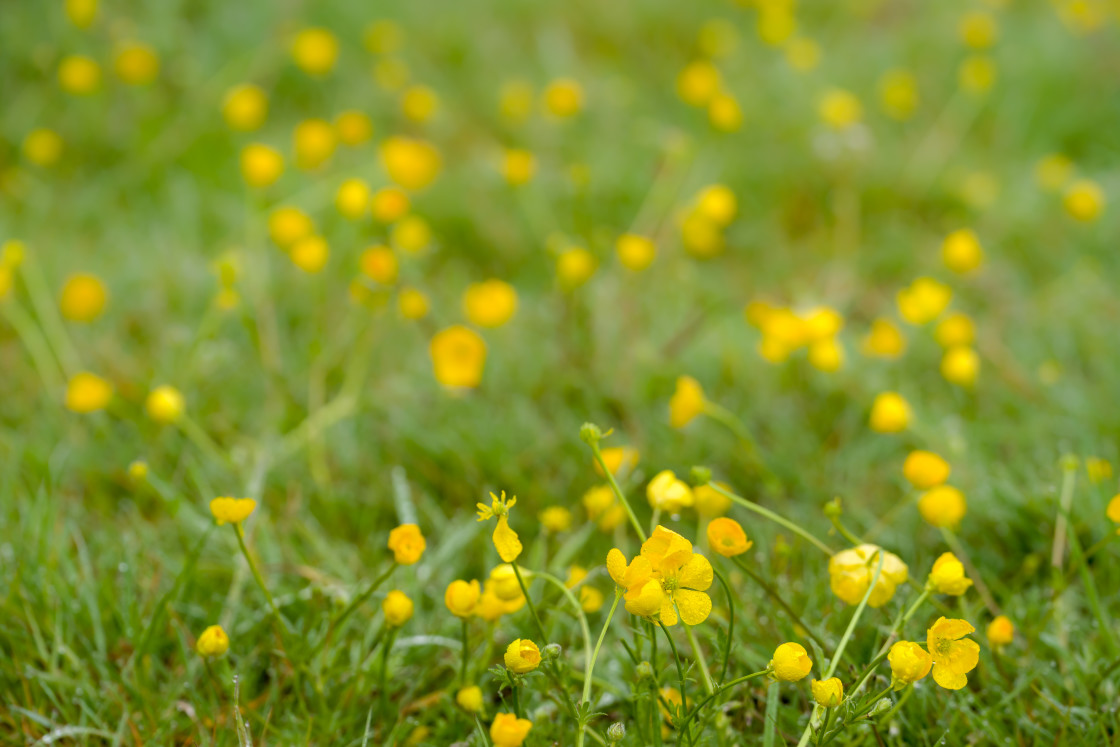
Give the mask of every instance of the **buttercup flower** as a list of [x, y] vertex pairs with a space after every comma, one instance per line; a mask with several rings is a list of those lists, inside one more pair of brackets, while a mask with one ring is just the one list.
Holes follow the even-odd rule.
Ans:
[[92, 321], [101, 315], [107, 304], [108, 292], [103, 282], [95, 275], [87, 273], [77, 273], [68, 277], [63, 286], [59, 301], [60, 310], [64, 318], [71, 321], [84, 322]]
[[371, 201], [371, 212], [377, 221], [387, 224], [398, 221], [408, 213], [411, 205], [408, 195], [403, 189], [393, 186], [378, 189], [373, 195]]
[[578, 600], [583, 611], [588, 614], [592, 614], [599, 611], [603, 607], [605, 600], [604, 594], [597, 588], [590, 586], [582, 586], [579, 591]]
[[456, 694], [455, 699], [460, 708], [470, 713], [476, 713], [482, 710], [483, 702], [483, 695], [481, 689], [475, 685], [471, 685], [461, 688]]
[[414, 85], [407, 88], [400, 97], [400, 108], [403, 115], [412, 122], [421, 123], [428, 121], [437, 113], [439, 106], [439, 99], [436, 93], [431, 88], [421, 85]]
[[213, 499], [209, 505], [210, 510], [219, 526], [228, 523], [239, 524], [251, 515], [255, 509], [257, 504], [255, 500], [251, 498], [218, 497]]
[[635, 234], [628, 233], [620, 236], [616, 242], [616, 253], [623, 266], [634, 272], [639, 272], [647, 268], [653, 261], [656, 255], [656, 246], [651, 238]]
[[478, 516], [477, 521], [485, 521], [497, 516], [497, 525], [492, 536], [492, 540], [499, 555], [505, 563], [511, 563], [515, 561], [523, 549], [517, 533], [510, 527], [508, 519], [510, 510], [515, 505], [517, 500], [516, 496], [511, 496], [508, 500], [503, 490], [500, 497], [490, 493], [492, 501], [490, 506], [480, 503], [476, 504]]
[[617, 585], [626, 590], [624, 604], [627, 611], [640, 617], [652, 618], [660, 612], [665, 602], [665, 594], [659, 581], [653, 575], [653, 570], [649, 560], [641, 555], [637, 556], [628, 565], [622, 552], [616, 548], [608, 553], [606, 565], [610, 575]]
[[892, 118], [901, 121], [907, 120], [913, 115], [919, 104], [917, 81], [913, 74], [906, 70], [892, 70], [885, 73], [879, 82], [879, 90], [881, 105], [884, 111]]
[[240, 165], [243, 178], [247, 185], [256, 188], [264, 188], [270, 186], [278, 180], [284, 171], [284, 159], [280, 152], [268, 146], [258, 143], [251, 143], [241, 150]]
[[117, 77], [127, 84], [139, 86], [149, 84], [158, 78], [160, 63], [158, 55], [153, 48], [145, 44], [134, 42], [123, 44], [116, 52], [114, 60], [114, 66]]
[[870, 417], [870, 425], [873, 430], [882, 433], [896, 433], [905, 430], [909, 425], [913, 413], [908, 403], [902, 396], [895, 392], [883, 392], [876, 396], [873, 402]]
[[1009, 618], [1003, 615], [999, 615], [990, 622], [987, 628], [986, 633], [989, 644], [993, 647], [1000, 647], [1012, 643], [1014, 637], [1015, 627]]
[[582, 502], [590, 520], [595, 521], [600, 530], [608, 532], [625, 522], [627, 518], [625, 509], [617, 500], [612, 488], [608, 485], [600, 485], [591, 488], [582, 496]]
[[963, 688], [967, 682], [966, 674], [977, 666], [979, 659], [979, 645], [974, 641], [963, 638], [975, 631], [974, 627], [966, 621], [940, 617], [927, 632], [927, 647], [930, 655], [933, 659], [933, 679], [945, 689], [956, 690]]
[[[692, 489], [695, 508], [701, 516], [710, 517], [717, 517], [726, 514], [731, 505], [731, 500], [717, 490], [710, 484], [705, 483], [697, 486]], [[721, 482], [714, 483], [727, 491], [731, 490], [730, 486]]]
[[929, 673], [933, 663], [932, 657], [916, 643], [907, 641], [899, 641], [892, 645], [888, 653], [888, 661], [892, 671], [892, 686], [896, 691], [923, 678]]
[[316, 118], [299, 121], [293, 132], [293, 145], [295, 153], [295, 161], [298, 168], [307, 171], [311, 171], [321, 168], [333, 155], [336, 148], [335, 130], [326, 120]]
[[511, 713], [497, 713], [490, 727], [490, 737], [493, 743], [493, 747], [521, 747], [533, 725], [531, 721], [521, 718]]
[[65, 0], [64, 8], [68, 18], [74, 26], [80, 29], [85, 29], [91, 26], [96, 18], [98, 11], [98, 0]]
[[462, 580], [454, 580], [448, 586], [445, 592], [445, 605], [452, 614], [461, 618], [469, 617], [473, 612], [481, 594], [481, 587], [477, 580], [466, 581]]
[[[600, 454], [604, 463], [611, 474], [617, 476], [628, 472], [638, 465], [640, 454], [636, 448], [623, 446], [621, 447], [609, 447], [601, 449]], [[592, 463], [597, 474], [604, 476], [603, 470], [598, 461], [593, 458]]]
[[712, 520], [707, 527], [707, 535], [709, 543], [713, 551], [726, 557], [733, 557], [747, 552], [753, 544], [747, 537], [743, 529], [739, 523], [729, 518], [723, 517]]
[[90, 58], [82, 55], [68, 55], [61, 60], [58, 70], [59, 83], [63, 90], [70, 94], [83, 96], [93, 94], [100, 88], [101, 80], [101, 69], [97, 62]]
[[709, 60], [697, 60], [687, 65], [678, 75], [676, 81], [676, 88], [678, 96], [687, 104], [698, 107], [706, 106], [721, 90], [721, 77], [717, 68]]
[[976, 270], [983, 263], [983, 251], [978, 238], [974, 232], [968, 229], [960, 229], [949, 234], [942, 243], [942, 259], [945, 265], [954, 272], [961, 274], [967, 274]]
[[513, 148], [503, 151], [501, 170], [504, 178], [511, 186], [519, 186], [528, 183], [536, 172], [536, 160], [532, 152], [522, 149]]
[[[1106, 509], [1106, 515], [1109, 520], [1116, 524], [1120, 525], [1120, 493], [1111, 499]], [[1117, 528], [1117, 533], [1120, 534], [1120, 527]]]
[[825, 93], [821, 98], [818, 104], [818, 112], [821, 119], [830, 127], [837, 130], [844, 130], [860, 122], [862, 115], [862, 106], [858, 98], [850, 92], [839, 89], [832, 89]]
[[584, 95], [582, 87], [577, 81], [567, 78], [561, 78], [553, 81], [545, 89], [543, 95], [543, 105], [546, 112], [555, 118], [569, 118], [579, 113], [583, 105]]
[[411, 191], [418, 191], [431, 184], [440, 172], [442, 161], [439, 151], [427, 141], [400, 136], [393, 136], [381, 143], [379, 151], [382, 163], [390, 179], [404, 189]]
[[681, 509], [691, 506], [693, 502], [692, 492], [687, 483], [677, 478], [674, 472], [670, 470], [663, 470], [654, 477], [647, 487], [647, 497], [651, 508], [669, 513], [678, 513]]
[[486, 344], [476, 332], [464, 326], [458, 325], [443, 329], [432, 338], [429, 349], [433, 364], [435, 377], [440, 384], [449, 388], [473, 388], [478, 386], [481, 380], [487, 352]]
[[882, 566], [878, 579], [868, 599], [868, 605], [874, 608], [881, 607], [891, 599], [898, 585], [906, 583], [908, 576], [908, 567], [898, 556], [872, 544], [863, 544], [834, 554], [829, 563], [830, 585], [834, 594], [850, 605], [858, 605], [872, 583], [882, 555]]
[[308, 274], [316, 274], [322, 271], [328, 261], [330, 252], [329, 244], [322, 236], [312, 235], [296, 242], [289, 250], [289, 257], [296, 267]]
[[394, 553], [394, 561], [399, 564], [406, 565], [414, 564], [419, 561], [426, 548], [426, 541], [419, 528], [416, 524], [403, 524], [389, 531], [388, 548]]
[[972, 319], [966, 314], [958, 312], [946, 316], [937, 326], [935, 330], [935, 338], [940, 345], [945, 348], [954, 348], [960, 346], [970, 346], [974, 341], [976, 336], [975, 325]]
[[941, 314], [951, 301], [953, 291], [949, 287], [929, 277], [920, 277], [912, 282], [910, 286], [899, 291], [897, 295], [897, 303], [900, 314], [906, 322], [916, 325], [922, 325], [931, 321]]
[[148, 414], [156, 423], [167, 424], [176, 422], [183, 414], [185, 410], [185, 400], [181, 392], [173, 386], [163, 385], [151, 390], [144, 405]]
[[583, 285], [592, 277], [597, 267], [597, 261], [592, 253], [583, 247], [570, 247], [560, 252], [556, 261], [557, 275], [561, 287], [566, 290], [573, 290]]
[[361, 145], [370, 140], [373, 132], [373, 126], [369, 116], [360, 111], [348, 110], [339, 114], [335, 119], [334, 124], [338, 141], [344, 145], [354, 147]]
[[[614, 550], [608, 555], [608, 571], [614, 579], [627, 589], [627, 609], [632, 612], [631, 605], [648, 609], [658, 596], [648, 582], [653, 581], [659, 584], [662, 592], [658, 620], [666, 626], [676, 625], [679, 616], [686, 625], [696, 625], [704, 621], [710, 613], [712, 605], [710, 597], [705, 593], [713, 581], [713, 570], [710, 563], [704, 556], [693, 553], [692, 544], [682, 536], [659, 525], [642, 546], [640, 555], [626, 568], [621, 552]], [[649, 617], [651, 613], [633, 612]]]
[[538, 516], [539, 521], [544, 528], [553, 532], [561, 532], [568, 531], [572, 525], [572, 516], [571, 511], [564, 507], [560, 506], [548, 506]]
[[959, 559], [951, 552], [945, 552], [934, 563], [927, 582], [927, 587], [939, 593], [955, 596], [961, 596], [972, 585], [972, 581], [966, 577], [963, 565]]
[[944, 483], [948, 479], [950, 472], [950, 467], [947, 461], [933, 452], [921, 450], [914, 450], [908, 455], [903, 466], [903, 474], [913, 487], [920, 490], [925, 490]]
[[771, 670], [771, 676], [777, 681], [796, 682], [808, 675], [812, 668], [812, 662], [805, 648], [800, 643], [786, 642], [777, 647], [768, 666]]
[[958, 345], [947, 350], [942, 360], [940, 368], [943, 377], [951, 383], [964, 387], [970, 387], [975, 384], [979, 372], [980, 360], [975, 350], [966, 345]]
[[335, 205], [340, 214], [351, 220], [358, 220], [365, 216], [370, 207], [372, 192], [368, 183], [358, 178], [351, 178], [346, 180], [339, 186], [335, 196]]
[[[398, 294], [398, 309], [402, 318], [414, 320], [424, 318], [428, 313], [430, 306], [427, 295], [413, 287], [403, 287]], [[440, 379], [440, 374], [436, 373], [437, 379], [446, 386], [450, 386], [444, 380]], [[451, 374], [447, 370], [443, 373]]]
[[926, 521], [934, 526], [941, 527], [956, 527], [966, 514], [967, 506], [964, 494], [956, 488], [948, 485], [940, 485], [927, 491], [920, 496], [918, 502], [919, 512]]
[[249, 132], [259, 129], [265, 122], [268, 112], [268, 98], [262, 88], [252, 84], [243, 84], [230, 89], [224, 97], [222, 111], [223, 117], [230, 128], [238, 131]]
[[399, 627], [405, 624], [413, 615], [414, 605], [411, 599], [405, 594], [398, 590], [392, 590], [386, 596], [382, 603], [382, 609], [386, 624], [393, 627]]
[[229, 639], [223, 628], [219, 625], [212, 625], [205, 629], [196, 642], [196, 650], [198, 654], [206, 658], [216, 658], [225, 654], [229, 647]]
[[106, 407], [112, 398], [113, 392], [113, 387], [108, 381], [92, 373], [83, 371], [76, 374], [69, 380], [65, 395], [65, 406], [73, 412], [84, 414], [100, 411]]
[[518, 674], [525, 674], [537, 668], [541, 660], [541, 656], [537, 645], [528, 639], [516, 639], [508, 645], [504, 655], [504, 662], [506, 667]]
[[22, 143], [22, 150], [25, 156], [32, 162], [40, 166], [48, 167], [58, 162], [62, 154], [64, 146], [62, 138], [53, 130], [38, 128], [28, 133]]
[[309, 74], [316, 76], [321, 76], [330, 72], [333, 68], [338, 57], [339, 47], [336, 37], [328, 30], [321, 28], [307, 28], [300, 31], [295, 37], [291, 46], [291, 52], [293, 59], [300, 68]]
[[839, 706], [843, 699], [843, 684], [838, 678], [833, 677], [826, 680], [813, 680], [810, 685], [813, 697], [817, 704], [823, 707], [829, 708]]
[[681, 376], [677, 379], [676, 388], [669, 402], [670, 417], [669, 415], [670, 425], [675, 428], [683, 428], [705, 411], [706, 401], [702, 387], [697, 380], [689, 376]]
[[868, 334], [863, 340], [862, 349], [865, 355], [877, 357], [893, 359], [902, 355], [906, 347], [906, 341], [899, 327], [888, 319], [879, 318], [874, 321]]
[[298, 208], [291, 206], [282, 206], [273, 210], [268, 216], [268, 230], [270, 238], [282, 249], [287, 249], [299, 241], [312, 235], [315, 229], [314, 223], [309, 215]]
[[374, 246], [365, 250], [360, 257], [359, 263], [361, 272], [370, 279], [382, 285], [391, 285], [397, 280], [399, 269], [399, 263], [393, 250], [385, 246]]
[[494, 328], [504, 325], [513, 317], [517, 309], [518, 300], [516, 292], [512, 285], [500, 280], [493, 279], [470, 285], [465, 292], [463, 298], [463, 308], [468, 319], [474, 324], [481, 327]]

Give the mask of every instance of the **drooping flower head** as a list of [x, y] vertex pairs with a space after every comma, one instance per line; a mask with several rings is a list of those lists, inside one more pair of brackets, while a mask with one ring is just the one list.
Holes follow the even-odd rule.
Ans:
[[898, 585], [905, 583], [908, 577], [908, 566], [897, 556], [873, 544], [863, 544], [834, 554], [829, 563], [830, 585], [834, 594], [848, 604], [855, 605], [859, 603], [871, 585], [882, 555], [882, 566], [878, 579], [868, 599], [868, 606], [881, 607], [891, 599]]
[[934, 563], [928, 579], [927, 586], [938, 593], [956, 596], [963, 595], [973, 582], [965, 574], [965, 570], [960, 560], [952, 552], [945, 552]]
[[894, 689], [898, 690], [923, 678], [929, 673], [933, 663], [931, 656], [916, 643], [908, 641], [900, 641], [893, 644], [888, 654], [888, 659], [892, 672], [892, 685]]
[[777, 647], [770, 662], [771, 676], [778, 681], [796, 682], [808, 675], [812, 668], [812, 661], [804, 647], [800, 644], [792, 642], [786, 642]]
[[843, 699], [843, 685], [840, 679], [833, 677], [825, 680], [813, 680], [810, 685], [813, 697], [817, 704], [823, 707], [828, 708], [839, 706]]
[[481, 503], [477, 504], [479, 522], [488, 520], [496, 516], [498, 520], [492, 538], [496, 549], [503, 562], [510, 563], [515, 561], [522, 551], [523, 547], [516, 532], [509, 525], [509, 512], [516, 503], [516, 496], [511, 496], [508, 500], [503, 490], [500, 497], [490, 492], [492, 502], [490, 506]]

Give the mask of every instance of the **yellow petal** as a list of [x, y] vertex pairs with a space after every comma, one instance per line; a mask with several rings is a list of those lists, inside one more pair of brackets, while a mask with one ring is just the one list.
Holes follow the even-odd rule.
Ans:
[[927, 632], [927, 644], [931, 653], [937, 650], [936, 639], [942, 639], [956, 640], [974, 632], [975, 628], [965, 620], [940, 617]]
[[674, 595], [677, 608], [684, 623], [691, 626], [699, 624], [706, 620], [712, 610], [712, 603], [710, 597], [705, 592], [686, 589], [678, 589]]
[[674, 605], [672, 597], [668, 595], [665, 595], [662, 602], [660, 612], [660, 619], [661, 623], [668, 627], [674, 626], [677, 622], [678, 618]]
[[967, 683], [967, 675], [954, 673], [949, 667], [939, 664], [935, 664], [932, 671], [933, 677], [936, 683], [944, 688], [952, 690], [958, 690], [964, 687]]
[[510, 527], [506, 516], [500, 516], [493, 537], [493, 541], [499, 555], [504, 562], [511, 563], [517, 559], [523, 548], [516, 532]]
[[961, 640], [952, 644], [949, 654], [938, 664], [942, 664], [957, 674], [965, 674], [975, 668], [978, 664], [980, 647], [974, 640]]
[[624, 586], [624, 576], [627, 566], [625, 557], [619, 549], [614, 548], [609, 551], [606, 561], [606, 566], [611, 577], [619, 586]]
[[665, 596], [660, 584], [655, 580], [651, 579], [644, 584], [630, 589], [625, 596], [625, 608], [629, 613], [644, 617], [650, 617], [658, 613], [662, 607]]
[[691, 589], [699, 591], [703, 591], [709, 588], [713, 581], [713, 569], [706, 557], [694, 553], [692, 557], [682, 568], [679, 578], [679, 586], [684, 589]]

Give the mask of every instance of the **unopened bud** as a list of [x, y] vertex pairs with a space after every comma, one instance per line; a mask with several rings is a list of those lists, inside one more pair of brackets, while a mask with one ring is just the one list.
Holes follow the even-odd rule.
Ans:
[[652, 665], [647, 661], [643, 661], [636, 666], [636, 675], [639, 680], [645, 679], [653, 677], [653, 672]]
[[626, 736], [626, 729], [623, 723], [619, 722], [615, 722], [610, 725], [607, 730], [608, 744], [615, 744], [624, 740]]
[[602, 431], [596, 424], [588, 422], [582, 425], [580, 429], [580, 438], [589, 445], [598, 443], [602, 438]]
[[712, 478], [711, 470], [706, 466], [693, 466], [691, 472], [691, 477], [693, 484], [697, 486], [706, 484], [710, 482]]
[[557, 659], [562, 654], [562, 647], [556, 643], [550, 643], [544, 647], [544, 648], [541, 652], [543, 660], [548, 661]]
[[892, 708], [894, 702], [888, 697], [884, 697], [876, 703], [867, 715], [868, 718], [874, 718], [884, 713]]

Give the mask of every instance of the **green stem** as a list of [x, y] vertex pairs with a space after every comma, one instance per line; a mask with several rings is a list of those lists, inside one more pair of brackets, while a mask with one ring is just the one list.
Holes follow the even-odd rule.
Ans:
[[478, 732], [481, 738], [482, 747], [490, 747], [490, 741], [485, 731], [477, 714], [474, 714], [474, 720]]
[[757, 584], [761, 587], [768, 597], [780, 606], [791, 619], [793, 623], [804, 631], [823, 651], [826, 647], [823, 641], [800, 617], [793, 609], [765, 579], [747, 565], [738, 555], [730, 559]]
[[830, 557], [835, 552], [827, 545], [810, 533], [798, 525], [774, 512], [738, 495], [726, 490], [713, 481], [707, 484], [721, 494], [751, 511], [765, 517], [786, 528], [805, 539]]
[[1072, 524], [1069, 524], [1069, 542], [1074, 562], [1078, 562], [1078, 568], [1086, 593], [1086, 597], [1102, 631], [1104, 632], [1110, 655], [1116, 655], [1118, 646], [1111, 622], [1102, 608], [1097, 587], [1086, 565], [1082, 560], [1082, 551]]
[[[680, 714], [687, 713], [687, 705], [686, 682], [683, 667], [675, 642], [667, 628], [662, 622], [658, 621], [658, 624], [663, 631], [672, 651], [678, 673], [678, 680], [681, 699]], [[687, 730], [683, 728], [687, 724], [677, 716], [676, 719], [680, 725], [679, 729], [682, 740], [691, 743], [691, 739]]]
[[278, 623], [286, 630], [288, 626], [287, 622], [282, 616], [260, 573], [260, 572], [247, 547], [244, 540], [244, 533], [240, 523], [234, 523], [232, 526], [234, 530], [241, 550], [248, 564], [252, 574], [258, 585], [264, 594]]
[[209, 458], [218, 463], [225, 466], [229, 465], [229, 458], [205, 431], [185, 411], [175, 423], [195, 446]]
[[859, 545], [864, 544], [862, 540], [851, 532], [842, 522], [839, 517], [830, 515], [830, 520], [837, 532], [853, 545]]
[[10, 300], [3, 305], [6, 317], [30, 354], [45, 389], [50, 398], [57, 401], [67, 387], [56, 367], [56, 362], [44, 337], [32, 317], [14, 300]]
[[547, 635], [530, 596], [528, 590], [516, 561], [509, 563], [514, 571], [515, 575], [527, 604], [527, 606], [536, 625], [541, 641], [542, 646], [547, 643]]
[[713, 567], [717, 579], [723, 587], [728, 604], [728, 627], [725, 644], [723, 662], [720, 678], [721, 683], [725, 682], [730, 661], [730, 651], [734, 634], [735, 613], [734, 611], [735, 601], [732, 595], [730, 587], [722, 572], [717, 570]]
[[[620, 591], [616, 588], [615, 597], [594, 648], [585, 671], [583, 687], [580, 704], [585, 705], [590, 704], [593, 671], [598, 655], [622, 595]], [[585, 729], [581, 724], [577, 736], [577, 747], [582, 747], [585, 740]]]
[[704, 413], [724, 426], [738, 438], [747, 454], [748, 460], [759, 474], [769, 479], [773, 479], [773, 475], [763, 462], [760, 456], [757, 443], [745, 424], [729, 410], [713, 402], [706, 401], [704, 407]]
[[737, 685], [768, 674], [771, 670], [767, 669], [739, 677], [721, 685], [717, 689], [689, 711], [682, 725], [687, 726], [688, 722], [695, 718], [706, 705], [729, 689]]
[[899, 615], [889, 631], [885, 641], [876, 655], [856, 680], [857, 684], [851, 691], [851, 696], [857, 695], [875, 668], [887, 657], [893, 638], [916, 612], [919, 607], [929, 596], [931, 592], [927, 589], [923, 589], [919, 595], [905, 613]]
[[461, 652], [461, 660], [459, 676], [460, 686], [465, 687], [468, 681], [467, 679], [468, 659], [469, 654], [468, 649], [468, 618], [464, 616], [461, 620], [461, 641], [462, 645]]
[[1064, 585], [1068, 586], [1074, 575], [1080, 571], [1082, 565], [1086, 565], [1090, 559], [1114, 540], [1118, 536], [1116, 532], [1111, 532], [1102, 539], [1092, 545], [1082, 553], [1079, 564], [1076, 561], [1074, 567], [1070, 568], [1067, 572], [1064, 579]]
[[638, 520], [630, 504], [615, 479], [613, 474], [604, 462], [599, 445], [596, 441], [592, 440], [589, 444], [593, 452], [594, 457], [605, 475], [616, 497], [619, 499], [626, 510], [629, 520], [640, 540], [644, 543], [647, 537]]
[[707, 663], [702, 651], [699, 646], [694, 633], [692, 627], [682, 621], [692, 650], [702, 675], [706, 691], [711, 695], [715, 693], [715, 687], [712, 680]]

